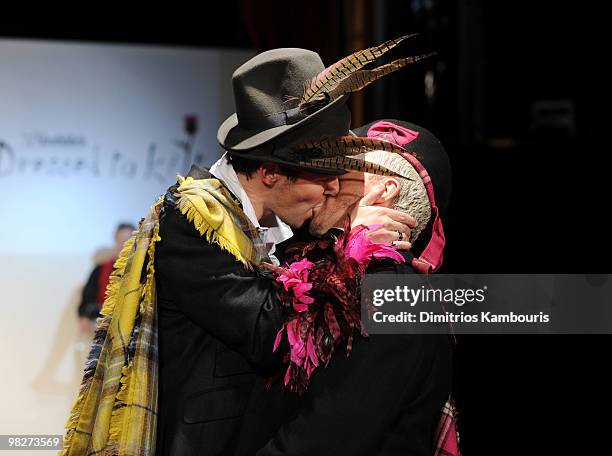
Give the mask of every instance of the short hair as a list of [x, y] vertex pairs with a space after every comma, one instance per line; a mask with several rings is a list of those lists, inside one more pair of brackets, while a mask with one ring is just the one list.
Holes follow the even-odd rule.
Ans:
[[[413, 243], [429, 223], [431, 216], [431, 207], [425, 186], [419, 174], [413, 166], [403, 157], [397, 153], [381, 151], [372, 151], [365, 154], [365, 161], [379, 164], [403, 176], [409, 177], [411, 180], [398, 176], [394, 176], [400, 183], [399, 193], [394, 202], [392, 208], [412, 215], [417, 220], [417, 226], [411, 230], [409, 241]], [[377, 181], [382, 180], [387, 176], [371, 175], [370, 179]]]
[[[247, 179], [251, 177], [264, 162], [255, 160], [251, 160], [229, 154], [227, 154], [227, 160], [232, 166], [235, 172], [246, 175]], [[279, 165], [280, 172], [288, 178], [289, 180], [294, 181], [299, 177], [300, 173], [298, 170]]]
[[132, 231], [136, 230], [136, 227], [132, 224], [128, 222], [121, 222], [123, 223], [119, 223], [115, 231], [115, 234], [124, 229], [129, 229]]

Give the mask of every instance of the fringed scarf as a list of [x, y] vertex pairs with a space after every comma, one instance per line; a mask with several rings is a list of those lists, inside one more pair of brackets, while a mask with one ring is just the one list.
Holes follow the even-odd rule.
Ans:
[[[159, 240], [159, 221], [165, 197], [161, 197], [153, 206], [137, 230], [125, 244], [115, 264], [106, 293], [106, 297], [97, 326], [78, 397], [72, 409], [67, 423], [62, 456], [106, 455], [139, 456], [155, 454], [158, 381], [158, 349], [154, 260], [156, 244]], [[218, 244], [221, 249], [230, 253], [247, 268], [253, 269], [262, 261], [269, 261], [264, 245], [253, 226], [229, 192], [218, 179], [197, 179], [179, 177], [179, 185], [175, 194], [178, 209], [208, 242]]]

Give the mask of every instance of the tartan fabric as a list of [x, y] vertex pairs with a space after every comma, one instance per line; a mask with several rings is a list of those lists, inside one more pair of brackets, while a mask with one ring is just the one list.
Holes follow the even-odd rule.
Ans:
[[[107, 296], [101, 314], [85, 369], [80, 393], [67, 424], [62, 455], [148, 455], [154, 453], [157, 401], [157, 332], [155, 314], [156, 300], [154, 276], [154, 256], [155, 244], [158, 240], [159, 212], [164, 199], [160, 198], [126, 244], [116, 262], [107, 290]], [[140, 280], [144, 273], [145, 280]]]
[[248, 218], [231, 193], [219, 179], [202, 179], [196, 180], [191, 177], [183, 178], [179, 176], [177, 194], [177, 207], [194, 225], [201, 235], [206, 237], [209, 242], [213, 239], [223, 249], [233, 254], [248, 269], [253, 269], [263, 261], [270, 262], [267, 249], [256, 228]]
[[453, 399], [449, 397], [442, 409], [442, 414], [435, 435], [435, 447], [434, 456], [462, 456], [459, 447], [459, 434], [457, 430], [457, 413]]
[[[62, 456], [102, 455], [107, 456], [147, 456], [155, 454], [158, 389], [158, 343], [154, 260], [161, 211], [165, 200], [162, 196], [155, 204], [125, 245], [116, 262], [107, 288], [105, 301], [85, 368], [80, 391], [67, 422]], [[218, 244], [222, 249], [230, 252], [248, 268], [253, 268], [263, 259], [268, 259], [265, 247], [255, 228], [221, 182], [215, 179], [197, 179], [178, 177], [179, 185], [175, 194], [178, 208], [195, 226], [208, 242]]]

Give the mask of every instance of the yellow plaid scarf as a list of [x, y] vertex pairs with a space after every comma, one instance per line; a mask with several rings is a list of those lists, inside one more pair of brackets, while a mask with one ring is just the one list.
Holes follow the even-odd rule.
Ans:
[[[161, 197], [152, 207], [146, 217], [124, 246], [115, 264], [106, 293], [106, 297], [85, 369], [80, 391], [67, 422], [62, 456], [105, 455], [142, 456], [155, 454], [157, 404], [158, 366], [155, 276], [154, 264], [156, 243], [159, 239], [159, 220], [165, 197]], [[173, 196], [177, 198], [176, 205], [207, 241], [230, 253], [248, 269], [252, 269], [267, 258], [264, 246], [255, 229], [224, 185], [217, 179], [185, 179], [179, 176], [179, 185]]]

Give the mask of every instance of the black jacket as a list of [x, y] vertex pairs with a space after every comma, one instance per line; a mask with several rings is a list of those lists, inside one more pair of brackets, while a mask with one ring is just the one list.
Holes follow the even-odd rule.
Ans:
[[157, 446], [157, 455], [233, 455], [242, 416], [255, 379], [255, 371], [265, 375], [265, 368], [278, 361], [271, 348], [284, 316], [275, 292], [276, 286], [272, 280], [248, 271], [230, 254], [207, 242], [172, 204], [170, 191], [160, 219], [160, 240], [156, 248], [155, 273], [158, 304], [159, 363], [160, 367]]
[[[245, 418], [238, 451], [239, 456], [330, 455], [372, 456], [377, 455], [432, 455], [434, 450], [433, 435], [440, 416], [441, 409], [451, 390], [452, 374], [452, 340], [447, 334], [435, 335], [374, 335], [356, 340], [350, 358], [338, 353], [327, 367], [314, 372], [307, 394], [300, 398], [284, 391], [278, 381], [270, 392], [265, 391], [261, 378], [253, 390]], [[368, 273], [415, 273], [409, 265], [410, 254], [406, 254], [407, 264], [389, 266], [381, 265]]]
[[81, 294], [81, 300], [78, 309], [78, 316], [90, 319], [91, 320], [95, 320], [99, 317], [100, 311], [102, 307], [102, 303], [97, 302], [98, 291], [100, 274], [102, 269], [102, 265], [96, 265], [90, 274]]

